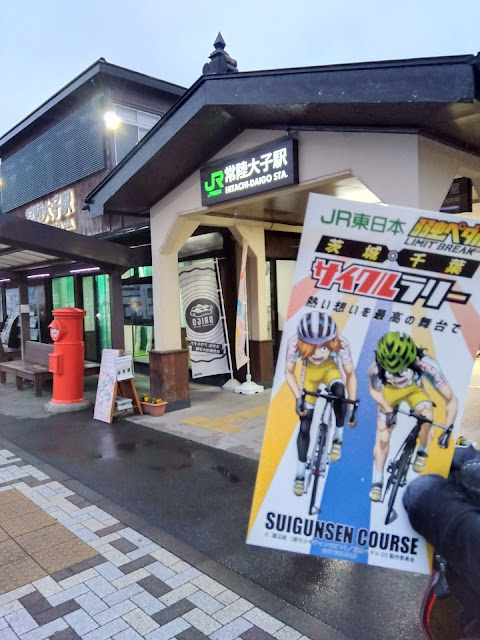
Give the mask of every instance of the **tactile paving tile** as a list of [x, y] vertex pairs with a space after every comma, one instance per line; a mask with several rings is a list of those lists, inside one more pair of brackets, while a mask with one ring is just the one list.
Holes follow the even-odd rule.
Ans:
[[3, 507], [4, 505], [23, 497], [23, 496], [18, 490], [14, 489], [8, 489], [10, 490], [0, 491], [0, 507]]
[[42, 528], [56, 524], [56, 520], [42, 510], [37, 510], [39, 511], [30, 512], [27, 517], [23, 517], [15, 518], [2, 522], [1, 527], [11, 536], [15, 538]]
[[53, 524], [53, 525], [42, 528], [24, 535], [15, 537], [16, 542], [30, 555], [34, 553], [69, 542], [73, 542], [79, 540], [70, 531], [60, 524]]
[[18, 500], [31, 501], [21, 491], [15, 488], [10, 489], [6, 489], [0, 492], [0, 505], [2, 506]]
[[19, 517], [27, 517], [28, 514], [41, 510], [34, 503], [20, 494], [20, 498], [2, 506], [0, 510], [0, 523]]
[[4, 566], [0, 568], [0, 594], [5, 593], [46, 576], [46, 572], [33, 560], [28, 556], [17, 561]]
[[0, 566], [3, 566], [21, 559], [26, 557], [25, 551], [13, 540], [10, 539], [0, 543]]
[[1, 527], [0, 528], [0, 542], [2, 542], [9, 539], [9, 536], [7, 532]]
[[99, 555], [97, 551], [79, 539], [40, 551], [31, 554], [34, 560], [44, 569], [49, 573], [53, 573], [92, 557]]

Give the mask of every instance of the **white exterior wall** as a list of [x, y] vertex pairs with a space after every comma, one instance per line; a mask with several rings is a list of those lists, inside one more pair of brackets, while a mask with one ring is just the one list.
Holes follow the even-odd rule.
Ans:
[[[299, 174], [300, 184], [280, 191], [312, 188], [336, 176], [353, 175], [384, 203], [433, 210], [439, 209], [454, 178], [460, 174], [472, 178], [480, 187], [480, 162], [478, 158], [415, 134], [323, 132], [299, 132]], [[257, 290], [251, 292], [250, 303], [252, 339], [266, 340], [267, 326], [264, 274], [265, 270], [265, 251], [260, 248], [264, 233], [261, 224], [222, 218], [207, 217], [209, 212], [221, 213], [223, 205], [208, 208], [201, 205], [200, 174], [199, 169], [151, 209], [151, 225], [155, 338], [156, 350], [162, 351], [180, 348], [180, 313], [178, 297], [178, 251], [200, 223], [229, 226], [238, 240], [245, 236], [251, 235], [252, 275]], [[244, 132], [210, 160], [214, 160], [250, 149], [284, 136], [282, 131], [249, 130]], [[274, 191], [250, 199], [246, 198], [224, 204], [224, 208], [270, 198]]]

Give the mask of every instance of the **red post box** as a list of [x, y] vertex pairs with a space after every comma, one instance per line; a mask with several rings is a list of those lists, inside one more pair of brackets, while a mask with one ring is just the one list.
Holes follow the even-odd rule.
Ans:
[[51, 338], [54, 342], [54, 351], [49, 356], [49, 371], [53, 373], [53, 393], [52, 404], [71, 404], [84, 402], [84, 358], [83, 321], [86, 311], [81, 309], [73, 308], [62, 308], [53, 310], [54, 319], [49, 326]]

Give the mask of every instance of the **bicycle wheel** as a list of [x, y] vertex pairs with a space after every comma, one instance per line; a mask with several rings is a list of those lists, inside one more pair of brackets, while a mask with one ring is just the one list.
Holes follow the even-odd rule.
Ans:
[[396, 519], [397, 515], [394, 509], [395, 500], [399, 489], [403, 481], [406, 477], [412, 453], [409, 449], [404, 449], [396, 467], [395, 477], [393, 480], [393, 472], [389, 479], [389, 483], [392, 478], [392, 487], [388, 502], [388, 506], [385, 521], [386, 526]]
[[316, 496], [320, 474], [320, 466], [323, 452], [326, 442], [326, 434], [327, 430], [326, 426], [323, 422], [320, 426], [319, 432], [318, 445], [316, 450], [314, 463], [312, 473], [314, 478], [313, 481], [312, 491], [309, 510], [309, 515], [316, 515], [319, 511], [319, 507], [315, 507]]

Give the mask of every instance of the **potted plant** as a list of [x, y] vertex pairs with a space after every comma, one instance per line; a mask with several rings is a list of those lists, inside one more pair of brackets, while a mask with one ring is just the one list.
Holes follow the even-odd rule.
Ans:
[[154, 417], [159, 417], [164, 414], [167, 403], [160, 398], [150, 397], [146, 394], [142, 393], [141, 399], [141, 403], [142, 409], [144, 414], [148, 414]]

